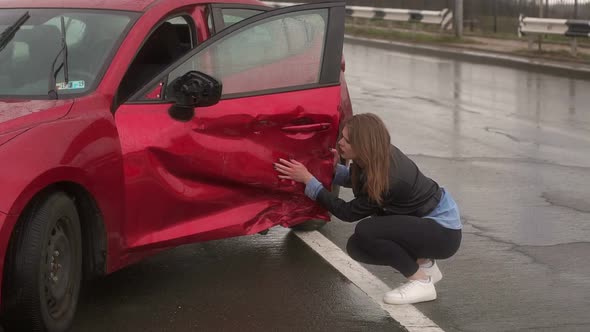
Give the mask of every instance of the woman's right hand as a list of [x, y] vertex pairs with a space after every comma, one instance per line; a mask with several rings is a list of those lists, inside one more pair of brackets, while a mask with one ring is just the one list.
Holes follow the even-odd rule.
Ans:
[[340, 162], [340, 156], [339, 152], [335, 149], [332, 148], [330, 149], [333, 154], [333, 163], [334, 171], [336, 170], [337, 166]]

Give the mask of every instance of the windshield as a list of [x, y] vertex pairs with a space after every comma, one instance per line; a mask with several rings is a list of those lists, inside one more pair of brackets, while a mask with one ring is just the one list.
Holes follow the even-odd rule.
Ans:
[[[63, 54], [58, 56], [63, 47], [62, 40], [62, 16], [66, 32], [68, 83], [66, 81], [63, 66], [58, 72], [56, 78], [56, 90], [60, 99], [71, 98], [88, 92], [95, 87], [102, 75], [104, 65], [121, 40], [126, 29], [136, 17], [137, 13], [94, 10], [57, 9], [0, 9], [0, 35], [9, 36], [2, 41], [0, 46], [0, 96], [25, 96], [35, 99], [47, 99], [53, 62], [62, 63]], [[20, 25], [20, 27], [12, 36], [7, 32]]]

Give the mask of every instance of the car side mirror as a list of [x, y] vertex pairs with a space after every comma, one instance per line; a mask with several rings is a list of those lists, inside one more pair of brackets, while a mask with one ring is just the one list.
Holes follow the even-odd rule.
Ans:
[[182, 76], [178, 77], [168, 85], [167, 91], [167, 95], [170, 100], [174, 100], [175, 104], [169, 109], [169, 113], [172, 118], [183, 122], [190, 121], [194, 116], [194, 108], [211, 106], [217, 104], [221, 98], [222, 90], [222, 83], [210, 76], [201, 72], [195, 71], [190, 71]]

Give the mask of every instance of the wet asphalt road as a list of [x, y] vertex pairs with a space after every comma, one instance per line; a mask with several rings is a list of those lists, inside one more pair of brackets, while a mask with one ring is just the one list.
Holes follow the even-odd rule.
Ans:
[[[348, 43], [345, 47], [348, 83], [356, 113], [373, 112], [383, 117], [392, 133], [392, 140], [415, 161], [423, 171], [449, 190], [460, 205], [465, 226], [462, 247], [456, 257], [439, 262], [445, 278], [437, 286], [439, 299], [416, 307], [447, 331], [590, 331], [590, 242], [590, 82], [510, 69], [400, 53]], [[171, 250], [86, 285], [73, 331], [398, 331], [400, 326], [363, 293], [285, 229], [275, 228], [266, 236], [253, 236], [185, 246]], [[333, 221], [320, 231], [339, 246], [343, 247], [355, 224]], [[390, 268], [366, 266], [369, 270], [393, 287], [404, 280]], [[350, 191], [343, 190], [341, 196], [350, 199]]]
[[[465, 226], [462, 248], [456, 256], [440, 263], [445, 278], [437, 286], [439, 300], [416, 307], [447, 331], [590, 331], [590, 177], [590, 82], [497, 67], [398, 53], [389, 50], [346, 44], [347, 76], [355, 113], [372, 112], [382, 116], [391, 132], [393, 142], [409, 155], [423, 171], [449, 190], [459, 204]], [[342, 248], [355, 225], [334, 221], [321, 232]], [[402, 281], [402, 277], [387, 267], [367, 267], [392, 287]], [[341, 197], [352, 198], [350, 191], [343, 191]]]
[[340, 274], [288, 230], [283, 228], [273, 228], [267, 236], [257, 235], [183, 246], [167, 251], [101, 279], [85, 284], [79, 310], [72, 331], [88, 332], [121, 331], [129, 332], [242, 331], [402, 331], [398, 323], [374, 303], [358, 288]]

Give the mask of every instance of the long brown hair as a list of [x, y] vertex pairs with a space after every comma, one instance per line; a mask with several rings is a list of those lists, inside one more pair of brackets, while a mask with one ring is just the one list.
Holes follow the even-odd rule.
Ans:
[[[355, 153], [356, 157], [351, 167], [351, 174], [353, 187], [365, 192], [368, 194], [369, 198], [379, 205], [383, 205], [383, 196], [389, 189], [390, 155], [390, 135], [385, 125], [381, 119], [374, 114], [368, 113], [356, 115], [346, 121], [345, 125], [348, 129], [350, 145]], [[366, 181], [362, 188], [357, 188], [360, 180], [361, 169], [365, 171]]]

